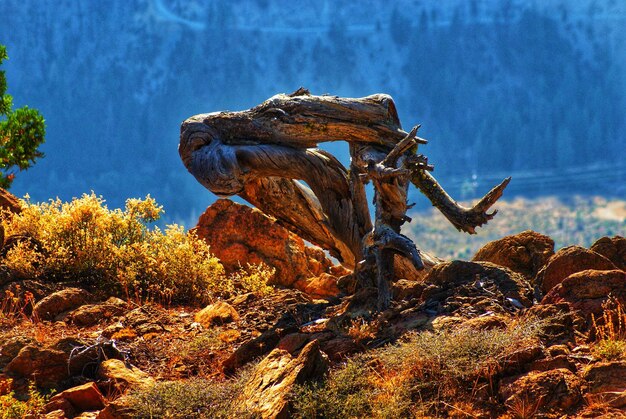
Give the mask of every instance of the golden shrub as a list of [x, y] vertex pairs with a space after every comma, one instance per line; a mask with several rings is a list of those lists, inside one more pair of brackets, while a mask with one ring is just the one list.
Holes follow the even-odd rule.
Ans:
[[63, 202], [58, 199], [36, 204], [27, 200], [21, 214], [4, 213], [0, 215], [7, 236], [18, 235], [30, 237], [41, 243], [41, 249], [20, 243], [10, 250], [2, 262], [15, 273], [26, 276], [57, 280], [69, 279], [106, 292], [123, 295], [141, 302], [154, 301], [165, 303], [205, 303], [216, 297], [243, 291], [268, 292], [267, 282], [274, 272], [263, 266], [250, 266], [228, 278], [218, 259], [212, 256], [207, 243], [176, 225], [169, 226], [163, 231], [157, 227], [149, 229], [149, 225], [160, 217], [163, 209], [151, 198], [127, 200], [124, 210], [107, 208], [103, 199], [92, 192], [70, 202]]

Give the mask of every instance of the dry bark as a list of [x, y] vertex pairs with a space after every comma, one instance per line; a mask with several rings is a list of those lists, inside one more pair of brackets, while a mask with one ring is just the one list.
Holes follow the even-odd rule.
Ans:
[[[424, 262], [432, 264], [400, 230], [403, 223], [409, 220], [406, 215], [408, 187], [410, 183], [420, 189], [457, 229], [474, 235], [476, 227], [485, 223], [496, 214], [487, 212], [501, 195], [510, 179], [506, 179], [472, 208], [461, 207], [448, 195], [429, 172], [432, 168], [424, 156], [417, 154], [417, 146], [427, 142], [416, 136], [418, 126], [408, 133], [402, 129], [393, 100], [389, 95], [378, 94], [361, 98], [342, 98], [335, 96], [314, 96], [302, 88], [290, 95], [279, 94], [249, 110], [237, 112], [220, 112], [196, 115], [182, 122], [179, 152], [185, 165], [201, 184], [219, 196], [239, 195], [305, 239], [327, 250], [366, 283], [374, 275], [379, 291], [379, 309], [389, 306], [389, 282], [394, 278], [394, 268], [404, 275], [424, 268]], [[316, 148], [320, 142], [345, 141], [350, 145], [351, 163], [348, 171], [332, 154]], [[375, 219], [372, 223], [367, 203], [364, 184], [373, 181], [375, 192]]]

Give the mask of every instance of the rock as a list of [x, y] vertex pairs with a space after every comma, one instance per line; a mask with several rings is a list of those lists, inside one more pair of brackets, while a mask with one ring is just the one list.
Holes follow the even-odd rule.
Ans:
[[247, 409], [263, 418], [289, 418], [289, 396], [294, 385], [303, 384], [309, 381], [320, 379], [328, 369], [328, 362], [325, 356], [320, 350], [316, 340], [306, 345], [297, 357], [293, 357], [286, 351], [279, 349], [275, 349], [257, 365], [245, 386], [240, 401]]
[[320, 346], [323, 351], [331, 361], [336, 362], [344, 361], [351, 355], [362, 352], [365, 348], [350, 337], [346, 336], [340, 336], [324, 341]]
[[622, 303], [626, 305], [626, 272], [619, 270], [586, 270], [584, 271], [575, 273], [569, 276], [556, 286], [550, 290], [546, 296], [542, 299], [542, 304], [551, 304], [563, 302], [569, 302], [572, 308], [579, 311], [589, 320], [592, 314], [597, 317], [602, 315], [603, 311], [602, 306], [610, 295]]
[[110, 359], [101, 363], [97, 374], [99, 379], [107, 381], [110, 386], [103, 386], [108, 389], [108, 393], [114, 392], [117, 394], [121, 394], [129, 388], [133, 388], [155, 384], [155, 380], [143, 371], [129, 364], [125, 364], [123, 361], [116, 359]]
[[196, 322], [200, 323], [203, 327], [208, 328], [214, 326], [218, 326], [235, 321], [239, 320], [239, 316], [234, 307], [227, 303], [222, 301], [217, 302], [207, 306], [195, 314], [194, 318]]
[[565, 368], [540, 372], [532, 371], [518, 378], [501, 380], [499, 394], [509, 408], [519, 406], [523, 403], [534, 407], [535, 412], [547, 412], [557, 410], [567, 410], [577, 405], [581, 400], [581, 390], [582, 382], [577, 376]]
[[592, 394], [600, 396], [604, 402], [613, 407], [620, 408], [626, 407], [626, 362], [622, 361], [607, 362], [594, 364], [586, 369], [583, 374], [583, 378], [588, 384], [587, 391]]
[[[0, 289], [0, 295], [4, 295], [7, 291], [11, 293], [20, 300], [20, 306], [24, 307], [23, 313], [27, 315], [32, 314], [32, 304], [33, 300], [38, 301], [53, 293], [58, 290], [55, 285], [41, 281], [33, 280], [26, 280], [12, 281], [16, 278], [11, 278], [11, 282], [4, 285]], [[2, 270], [0, 267], [0, 273]], [[0, 284], [2, 281], [0, 278]]]
[[487, 315], [468, 319], [462, 323], [463, 327], [467, 327], [476, 330], [485, 330], [502, 329], [506, 329], [509, 320], [507, 317], [500, 315]]
[[574, 362], [566, 355], [557, 355], [557, 356], [540, 359], [533, 361], [529, 366], [529, 370], [534, 371], [547, 371], [557, 369], [566, 369], [574, 373], [577, 371], [575, 362]]
[[44, 419], [67, 419], [67, 417], [65, 411], [61, 409], [51, 411], [44, 416], [43, 415]]
[[489, 262], [468, 262], [458, 260], [435, 265], [423, 281], [429, 285], [424, 289], [421, 298], [424, 302], [425, 308], [441, 314], [454, 314], [466, 317], [474, 317], [489, 312], [502, 313], [515, 312], [522, 308], [531, 306], [533, 290], [527, 280], [520, 274]]
[[291, 334], [284, 336], [279, 342], [277, 346], [278, 349], [284, 350], [292, 354], [297, 352], [309, 341], [310, 335], [305, 333], [291, 333]]
[[62, 408], [65, 412], [67, 416], [73, 416], [77, 413], [88, 411], [99, 410], [103, 409], [105, 406], [105, 399], [94, 382], [89, 382], [79, 386], [73, 387], [55, 395], [51, 398], [47, 406], [54, 405], [56, 406], [58, 401], [67, 401], [72, 408], [70, 412]]
[[0, 370], [16, 357], [22, 348], [35, 342], [33, 338], [22, 336], [16, 336], [11, 338], [10, 338], [0, 344]]
[[544, 295], [571, 274], [591, 269], [598, 270], [611, 270], [616, 269], [615, 265], [607, 258], [591, 250], [578, 246], [571, 246], [561, 249], [552, 256], [545, 265], [538, 273], [535, 279], [535, 283]]
[[605, 257], [615, 264], [616, 267], [622, 270], [626, 271], [626, 238], [619, 236], [612, 237], [614, 238], [604, 237], [597, 240], [589, 249]]
[[338, 279], [336, 276], [326, 273], [322, 273], [320, 276], [299, 280], [294, 283], [294, 287], [305, 292], [314, 298], [324, 298], [336, 296], [340, 294], [340, 290], [338, 286]]
[[126, 302], [116, 297], [112, 297], [102, 303], [96, 304], [86, 304], [68, 314], [73, 324], [83, 327], [88, 327], [110, 319], [113, 317], [121, 315], [126, 311]]
[[[232, 374], [243, 365], [271, 351], [279, 342], [282, 336], [275, 329], [271, 329], [264, 332], [259, 336], [246, 342], [236, 349], [228, 358], [223, 361], [222, 366], [224, 373], [228, 374]], [[296, 332], [294, 330], [289, 332]]]
[[79, 342], [72, 339], [63, 339], [48, 347], [42, 348], [36, 345], [32, 344], [24, 346], [5, 368], [5, 371], [11, 376], [33, 380], [40, 388], [53, 388], [57, 389], [61, 387], [63, 382], [67, 380], [70, 376], [70, 372], [68, 369], [68, 362], [71, 351], [74, 347], [80, 346]]
[[394, 301], [408, 301], [412, 299], [420, 297], [425, 287], [424, 283], [419, 281], [415, 281], [404, 279], [399, 279], [391, 284], [391, 290]]
[[504, 237], [486, 244], [476, 253], [472, 260], [489, 262], [506, 267], [525, 276], [528, 279], [533, 279], [541, 268], [554, 253], [554, 241], [548, 236], [529, 230], [517, 234]]
[[17, 214], [21, 213], [22, 209], [22, 204], [19, 199], [8, 191], [0, 187], [0, 209], [7, 210], [12, 213]]
[[594, 393], [610, 391], [626, 391], [626, 361], [612, 361], [610, 362], [602, 362], [591, 365], [583, 372], [583, 378], [588, 384], [588, 390]]
[[571, 304], [566, 302], [562, 302], [554, 304], [543, 303], [532, 307], [527, 312], [528, 316], [536, 317], [544, 321], [541, 338], [545, 345], [550, 345], [572, 343], [576, 342], [576, 333], [584, 330], [586, 325], [585, 321], [577, 312], [573, 310]]
[[297, 283], [300, 290], [306, 288], [305, 283], [311, 278], [319, 277], [323, 272], [336, 277], [341, 276], [338, 272], [331, 271], [332, 264], [320, 249], [308, 248], [302, 239], [281, 226], [276, 220], [267, 216], [257, 209], [238, 204], [227, 199], [219, 199], [202, 214], [194, 231], [211, 246], [211, 250], [220, 260], [227, 272], [235, 272], [240, 265], [263, 263], [277, 270], [271, 284], [275, 285], [292, 286]]
[[108, 402], [105, 408], [98, 412], [96, 419], [132, 419], [137, 418], [136, 412], [130, 404], [128, 399], [126, 396], [122, 396]]
[[74, 309], [88, 303], [91, 298], [91, 294], [82, 289], [76, 288], [67, 288], [49, 295], [36, 303], [33, 309], [33, 315], [37, 317], [40, 320], [53, 320], [58, 316], [63, 313]]

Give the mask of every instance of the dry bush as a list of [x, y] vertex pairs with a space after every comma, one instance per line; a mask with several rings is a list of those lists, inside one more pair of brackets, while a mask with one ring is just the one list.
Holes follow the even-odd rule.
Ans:
[[128, 405], [132, 407], [134, 411], [133, 417], [142, 418], [207, 418], [224, 419], [237, 417], [242, 419], [256, 417], [253, 413], [247, 411], [238, 401], [244, 385], [248, 378], [250, 369], [245, 369], [240, 375], [232, 379], [220, 382], [198, 378], [194, 378], [187, 380], [158, 382], [150, 386], [146, 386], [133, 390], [128, 399]]
[[[468, 413], [475, 414], [474, 401], [477, 409], [483, 402], [482, 397], [493, 395], [495, 378], [513, 354], [522, 346], [538, 343], [546, 321], [528, 317], [513, 320], [506, 329], [478, 330], [465, 326], [436, 332], [423, 332], [411, 334], [402, 342], [352, 359], [345, 366], [332, 371], [322, 384], [298, 387], [294, 394], [294, 404], [297, 417], [307, 418], [356, 417], [420, 417], [424, 415], [441, 415], [452, 416]], [[457, 405], [460, 399], [468, 402], [464, 406]]]
[[58, 199], [38, 204], [26, 202], [20, 214], [1, 213], [1, 219], [7, 236], [20, 236], [32, 238], [35, 246], [26, 241], [17, 243], [7, 254], [2, 263], [14, 274], [23, 277], [50, 280], [71, 280], [85, 287], [123, 296], [141, 303], [152, 301], [163, 303], [187, 303], [204, 304], [217, 297], [248, 290], [267, 292], [267, 281], [274, 273], [266, 267], [254, 266], [227, 278], [218, 259], [212, 256], [207, 243], [176, 225], [169, 226], [163, 231], [148, 226], [160, 217], [163, 209], [152, 198], [127, 200], [125, 209], [109, 210], [101, 197], [91, 193], [69, 202], [62, 202]]
[[626, 309], [622, 303], [616, 298], [610, 296], [603, 305], [603, 313], [601, 317], [597, 318], [592, 314], [592, 327], [590, 335], [595, 342], [591, 348], [593, 354], [599, 358], [607, 360], [620, 360], [626, 358]]

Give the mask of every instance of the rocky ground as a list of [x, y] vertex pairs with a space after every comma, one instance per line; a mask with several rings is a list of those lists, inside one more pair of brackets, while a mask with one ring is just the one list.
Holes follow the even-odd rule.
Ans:
[[393, 286], [393, 308], [377, 314], [375, 289], [362, 289], [353, 294], [346, 293], [349, 273], [259, 212], [221, 199], [203, 214], [196, 232], [208, 241], [227, 269], [235, 269], [237, 261], [262, 262], [276, 269], [273, 292], [236, 294], [203, 307], [168, 307], [125, 300], [80, 289], [69, 283], [47, 283], [1, 275], [0, 287], [4, 295], [0, 320], [0, 397], [13, 391], [17, 399], [27, 399], [31, 382], [40, 390], [56, 389], [52, 397], [45, 400], [41, 415], [50, 418], [111, 418], [137, 417], [131, 393], [169, 380], [182, 382], [199, 376], [219, 383], [246, 371], [241, 390], [231, 403], [240, 406], [241, 416], [281, 418], [296, 414], [291, 396], [294, 386], [321, 379], [356, 355], [380, 350], [413, 334], [467, 327], [477, 330], [505, 329], [509, 324], [531, 316], [544, 322], [541, 338], [516, 349], [501, 362], [484, 393], [474, 392], [473, 413], [462, 414], [440, 406], [426, 415], [452, 417], [626, 417], [626, 352], [606, 357], [593, 346], [602, 339], [626, 340], [626, 318], [618, 307], [626, 306], [626, 239], [620, 236], [599, 238], [590, 248], [571, 246], [555, 251], [552, 238], [529, 230], [488, 243], [468, 261], [455, 260], [439, 263], [420, 280], [398, 279]]

